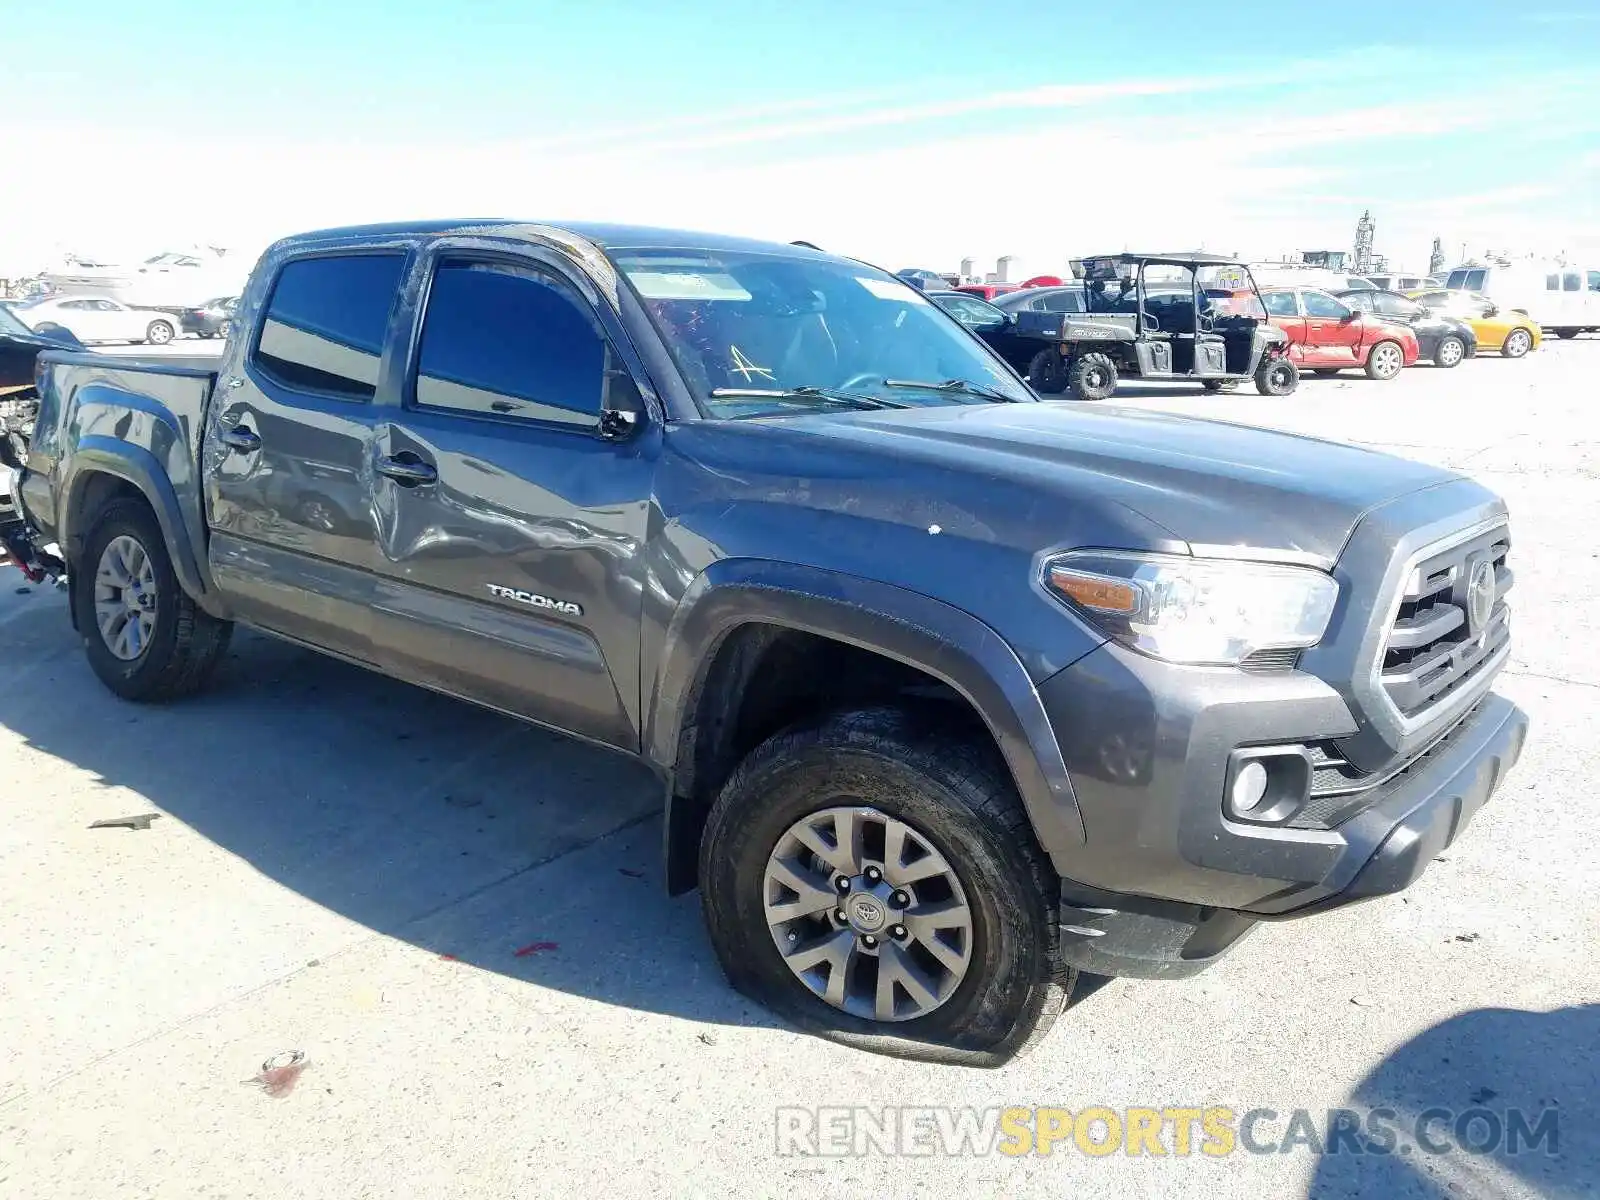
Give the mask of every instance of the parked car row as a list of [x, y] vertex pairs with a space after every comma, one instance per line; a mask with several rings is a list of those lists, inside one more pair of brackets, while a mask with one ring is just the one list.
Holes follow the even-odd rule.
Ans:
[[[1480, 294], [1431, 288], [1402, 292], [1369, 287], [1332, 291], [1300, 285], [1257, 286], [1247, 267], [1219, 257], [1122, 255], [1086, 261], [1099, 276], [1054, 286], [1020, 288], [984, 299], [967, 290], [928, 291], [929, 297], [985, 341], [1042, 392], [1069, 392], [1077, 399], [1099, 399], [1114, 392], [1118, 373], [1158, 379], [1193, 378], [1213, 392], [1253, 377], [1264, 394], [1288, 395], [1301, 371], [1327, 376], [1358, 369], [1374, 380], [1388, 380], [1421, 360], [1447, 370], [1487, 350], [1518, 359], [1541, 345], [1540, 323], [1522, 309], [1505, 309]], [[1270, 345], [1245, 347], [1245, 323], [1267, 324], [1285, 337], [1281, 355]], [[1294, 380], [1282, 368], [1272, 367], [1269, 387], [1256, 373], [1280, 358], [1292, 368]], [[1075, 366], [1092, 358], [1090, 387]], [[1116, 295], [1107, 300], [1106, 284], [1115, 284]], [[1208, 366], [1207, 352], [1221, 357]], [[1041, 338], [1058, 343], [1042, 348]]]
[[195, 308], [171, 309], [136, 308], [111, 297], [66, 294], [46, 296], [9, 305], [15, 316], [30, 329], [53, 328], [65, 329], [84, 345], [122, 342], [165, 346], [183, 333], [207, 338], [227, 336], [236, 298], [220, 297]]

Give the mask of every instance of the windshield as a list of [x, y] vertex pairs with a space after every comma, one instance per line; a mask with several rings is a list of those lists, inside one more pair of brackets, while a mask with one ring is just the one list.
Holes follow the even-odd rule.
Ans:
[[32, 336], [31, 330], [18, 318], [14, 314], [8, 304], [0, 302], [0, 333], [28, 336]]
[[[706, 413], [724, 417], [764, 416], [851, 405], [842, 393], [899, 407], [1034, 399], [1031, 393], [982, 344], [920, 292], [876, 269], [855, 263], [746, 251], [661, 251], [642, 249], [613, 252], [612, 259], [634, 288]], [[970, 387], [921, 387], [919, 383], [949, 385], [958, 381]]]

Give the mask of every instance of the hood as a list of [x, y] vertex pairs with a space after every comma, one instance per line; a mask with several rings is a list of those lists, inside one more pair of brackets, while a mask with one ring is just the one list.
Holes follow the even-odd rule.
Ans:
[[[1197, 554], [1274, 557], [1330, 567], [1363, 514], [1397, 497], [1460, 478], [1450, 471], [1358, 447], [1219, 421], [1116, 407], [1025, 403], [960, 406], [798, 418], [809, 433], [849, 443], [861, 450], [918, 460], [949, 471], [1023, 484], [1043, 499], [1058, 496], [1064, 507], [1082, 507], [1086, 502], [1133, 511]], [[970, 483], [952, 490], [952, 496], [971, 495]]]

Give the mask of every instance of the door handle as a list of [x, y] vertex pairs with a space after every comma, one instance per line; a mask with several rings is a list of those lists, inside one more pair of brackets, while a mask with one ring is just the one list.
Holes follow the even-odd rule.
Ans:
[[422, 461], [392, 456], [379, 459], [376, 468], [378, 473], [395, 481], [403, 486], [412, 487], [432, 484], [437, 481], [437, 469], [432, 465]]
[[261, 439], [255, 432], [242, 425], [236, 425], [223, 432], [220, 436], [220, 440], [224, 445], [237, 452], [248, 453], [258, 450], [261, 445]]

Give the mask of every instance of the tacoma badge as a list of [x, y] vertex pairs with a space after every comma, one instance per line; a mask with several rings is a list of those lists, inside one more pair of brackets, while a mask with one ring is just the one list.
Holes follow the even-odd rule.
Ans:
[[542, 595], [495, 584], [485, 584], [489, 591], [497, 597], [516, 601], [522, 604], [571, 616], [581, 616], [583, 611], [580, 605], [567, 601], [553, 599]]

